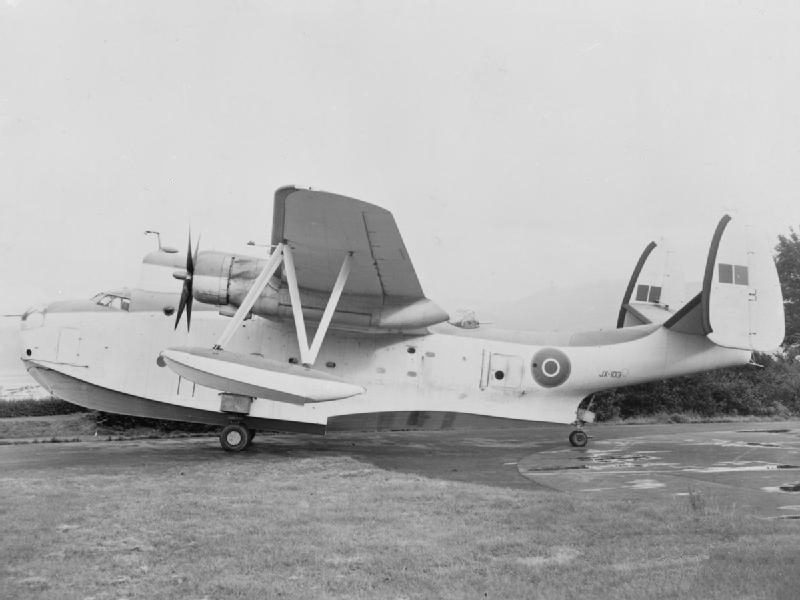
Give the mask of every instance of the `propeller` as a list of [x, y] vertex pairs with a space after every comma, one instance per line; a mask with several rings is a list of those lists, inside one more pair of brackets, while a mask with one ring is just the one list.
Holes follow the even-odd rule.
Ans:
[[194, 256], [192, 253], [191, 232], [190, 230], [186, 258], [186, 268], [185, 273], [176, 273], [172, 276], [183, 280], [183, 284], [175, 324], [175, 329], [177, 329], [185, 308], [186, 312], [187, 333], [190, 329], [191, 316], [193, 300], [193, 278], [195, 265], [199, 249], [199, 237], [195, 247]]

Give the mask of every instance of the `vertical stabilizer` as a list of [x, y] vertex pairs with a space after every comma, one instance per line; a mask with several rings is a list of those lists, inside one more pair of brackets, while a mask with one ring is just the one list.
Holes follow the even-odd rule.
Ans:
[[702, 297], [702, 326], [709, 339], [719, 346], [765, 352], [775, 351], [783, 340], [785, 333], [782, 295], [769, 241], [750, 228], [739, 224], [726, 215], [719, 223], [712, 239], [705, 270]]
[[683, 275], [667, 244], [662, 239], [660, 243], [650, 242], [639, 257], [628, 284], [621, 305], [617, 322], [617, 328], [639, 325], [654, 322], [658, 323], [667, 320], [676, 309], [685, 303], [685, 285]]

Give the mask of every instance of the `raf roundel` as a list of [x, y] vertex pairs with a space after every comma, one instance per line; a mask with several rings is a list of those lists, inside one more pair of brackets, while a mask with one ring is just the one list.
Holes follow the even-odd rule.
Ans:
[[565, 382], [569, 377], [571, 370], [571, 365], [569, 359], [566, 354], [559, 350], [552, 348], [546, 348], [539, 351], [534, 355], [531, 366], [534, 380], [540, 385], [544, 387], [555, 387]]

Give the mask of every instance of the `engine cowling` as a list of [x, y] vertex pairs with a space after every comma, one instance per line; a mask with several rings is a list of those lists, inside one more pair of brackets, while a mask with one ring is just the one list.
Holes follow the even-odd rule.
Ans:
[[[341, 297], [332, 321], [335, 326], [364, 329], [395, 330], [399, 331], [422, 328], [448, 319], [448, 315], [433, 302], [425, 298], [394, 299], [373, 296], [349, 295], [345, 292]], [[266, 264], [267, 260], [255, 257], [214, 251], [206, 251], [199, 254], [196, 262], [193, 284], [193, 296], [198, 301], [220, 307], [220, 313], [229, 316], [233, 314]], [[264, 317], [292, 318], [292, 311], [288, 288], [275, 276], [268, 284], [253, 306], [252, 313]], [[301, 289], [304, 317], [311, 321], [319, 321], [329, 298], [329, 292]]]

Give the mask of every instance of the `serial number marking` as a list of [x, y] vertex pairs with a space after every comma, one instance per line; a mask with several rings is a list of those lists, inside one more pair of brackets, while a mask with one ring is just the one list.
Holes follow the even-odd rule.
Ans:
[[599, 373], [598, 378], [605, 378], [620, 379], [624, 378], [628, 374], [624, 371], [612, 370], [604, 370]]

